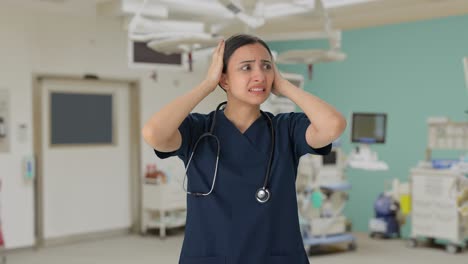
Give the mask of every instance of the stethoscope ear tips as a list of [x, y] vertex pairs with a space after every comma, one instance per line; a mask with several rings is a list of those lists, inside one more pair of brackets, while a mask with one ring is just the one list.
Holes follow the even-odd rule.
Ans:
[[255, 196], [256, 196], [257, 201], [261, 203], [265, 203], [269, 200], [271, 195], [268, 189], [267, 189], [263, 187], [259, 189], [258, 189]]

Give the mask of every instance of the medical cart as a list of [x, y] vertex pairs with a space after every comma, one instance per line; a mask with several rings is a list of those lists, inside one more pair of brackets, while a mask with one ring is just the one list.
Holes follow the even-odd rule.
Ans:
[[446, 251], [450, 253], [455, 253], [467, 246], [465, 241], [468, 237], [468, 215], [461, 213], [463, 209], [458, 202], [458, 197], [462, 190], [468, 189], [468, 184], [463, 182], [464, 175], [455, 171], [447, 170], [423, 169], [411, 169], [411, 176], [412, 210], [411, 216], [412, 220], [411, 239], [407, 242], [410, 247], [417, 247], [419, 238], [424, 238], [429, 241], [442, 240], [447, 241], [446, 246]]
[[163, 184], [153, 184], [145, 183], [143, 186], [143, 204], [142, 229], [141, 231], [144, 236], [149, 228], [159, 228], [160, 238], [165, 238], [167, 229], [181, 227], [185, 226], [186, 220], [186, 198], [185, 193], [181, 192], [181, 186], [176, 181]]
[[355, 237], [349, 233], [350, 229], [349, 224], [345, 216], [341, 215], [344, 208], [344, 202], [348, 199], [346, 192], [352, 186], [348, 183], [339, 183], [341, 184], [327, 185], [321, 185], [320, 188], [326, 197], [321, 208], [319, 209], [320, 213], [316, 214], [313, 213], [305, 214], [306, 220], [302, 222], [302, 233], [304, 246], [309, 253], [318, 246], [322, 246], [336, 244], [347, 244], [347, 248], [350, 250], [356, 250], [356, 244]]
[[[304, 156], [300, 163], [297, 183], [299, 214], [303, 243], [307, 252], [311, 253], [316, 249], [321, 246], [337, 244], [346, 244], [348, 249], [352, 250], [356, 249], [356, 241], [354, 236], [350, 233], [351, 225], [342, 213], [344, 209], [348, 196], [347, 191], [352, 187], [345, 179], [344, 168], [346, 163], [341, 148], [333, 148], [330, 156], [324, 156], [308, 155]], [[312, 173], [307, 173], [308, 169]]]
[[[432, 159], [432, 151], [436, 149], [447, 150], [468, 150], [468, 122], [458, 123], [451, 122], [446, 119], [430, 119], [429, 123], [429, 142], [427, 151], [426, 162], [422, 162], [417, 168], [412, 169], [410, 174], [411, 188], [411, 210], [412, 224], [411, 237], [408, 241], [409, 246], [416, 247], [421, 238], [431, 242], [444, 241], [446, 252], [457, 253], [467, 246], [468, 232], [468, 172], [459, 169], [448, 161]], [[461, 164], [465, 162], [461, 160], [457, 163]]]

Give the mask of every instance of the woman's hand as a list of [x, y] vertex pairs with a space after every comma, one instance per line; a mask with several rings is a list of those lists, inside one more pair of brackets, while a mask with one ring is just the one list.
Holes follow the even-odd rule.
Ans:
[[221, 40], [213, 52], [212, 57], [212, 61], [204, 81], [204, 82], [208, 88], [209, 86], [211, 92], [215, 90], [220, 80], [222, 74], [223, 64], [223, 59], [225, 43], [224, 40]]
[[272, 93], [278, 96], [283, 95], [282, 90], [283, 89], [284, 89], [288, 81], [282, 77], [276, 65], [276, 63], [273, 63], [273, 66], [275, 74], [274, 78], [273, 85]]

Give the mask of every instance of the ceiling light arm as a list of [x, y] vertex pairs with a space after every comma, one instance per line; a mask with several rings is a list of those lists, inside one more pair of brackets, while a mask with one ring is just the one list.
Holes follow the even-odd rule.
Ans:
[[323, 20], [325, 33], [329, 36], [328, 41], [329, 39], [329, 43], [332, 50], [339, 50], [341, 47], [341, 34], [334, 34], [334, 32], [332, 32], [332, 22], [329, 14], [323, 3], [323, 0], [315, 0], [315, 7], [317, 11], [321, 16]]
[[241, 7], [237, 5], [230, 0], [217, 0], [223, 5], [241, 21], [247, 25], [251, 28], [257, 28], [265, 24], [265, 19], [262, 17], [258, 17], [249, 15], [246, 13], [244, 11]]
[[133, 32], [136, 28], [136, 26], [141, 19], [141, 15], [148, 1], [149, 0], [144, 0], [143, 3], [136, 13], [132, 19], [129, 24], [129, 35], [133, 33]]

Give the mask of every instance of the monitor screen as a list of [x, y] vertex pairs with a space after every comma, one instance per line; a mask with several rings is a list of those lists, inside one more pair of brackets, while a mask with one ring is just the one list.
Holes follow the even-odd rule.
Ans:
[[386, 124], [387, 114], [383, 113], [353, 113], [352, 120], [352, 124], [351, 141], [357, 143], [385, 143], [386, 135]]
[[327, 155], [322, 156], [322, 161], [324, 166], [329, 165], [337, 165], [337, 155], [336, 151], [333, 151], [333, 150]]

